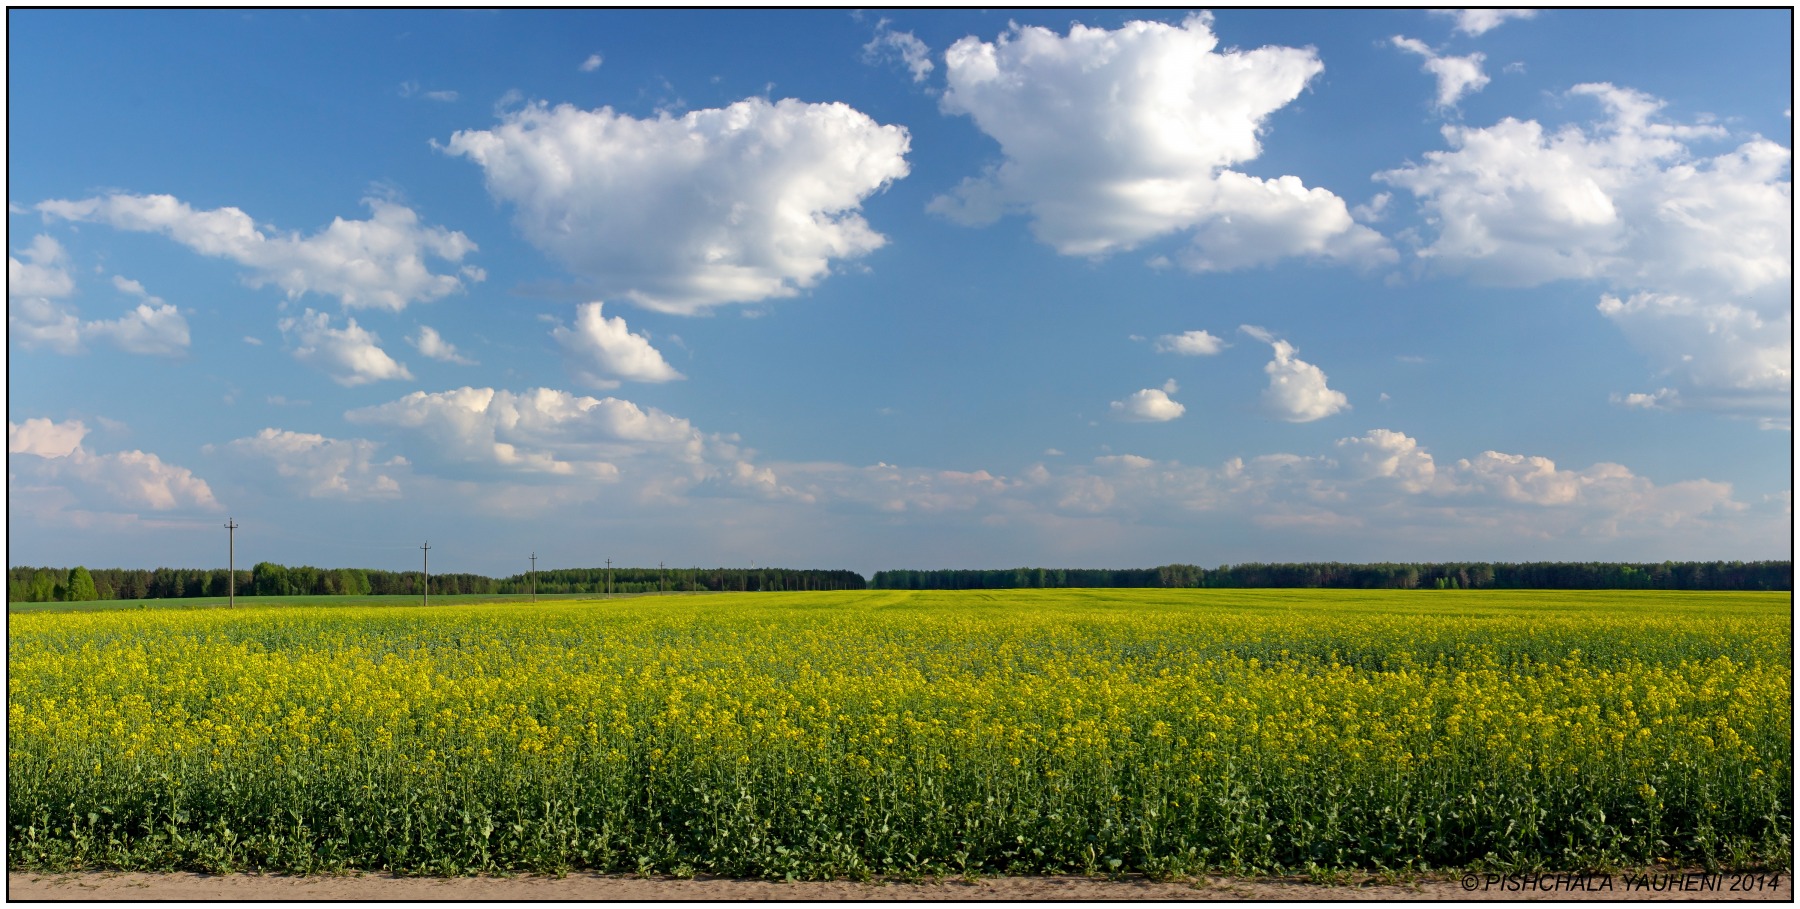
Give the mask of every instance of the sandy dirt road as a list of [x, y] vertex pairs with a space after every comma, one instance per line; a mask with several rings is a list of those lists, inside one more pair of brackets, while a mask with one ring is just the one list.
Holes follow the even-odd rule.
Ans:
[[657, 879], [577, 873], [561, 877], [400, 878], [382, 874], [299, 877], [245, 874], [224, 875], [123, 873], [41, 874], [12, 872], [7, 876], [8, 901], [417, 901], [582, 900], [637, 901], [766, 900], [777, 901], [918, 900], [1101, 901], [1126, 900], [1619, 900], [1708, 900], [1793, 901], [1791, 875], [1659, 872], [1501, 877], [1492, 875], [1388, 884], [1361, 878], [1336, 886], [1297, 879], [1206, 878], [1187, 883], [1160, 883], [1138, 878], [1119, 881], [1069, 876], [987, 878], [975, 881], [857, 883], [848, 881], [787, 883], [728, 879]]

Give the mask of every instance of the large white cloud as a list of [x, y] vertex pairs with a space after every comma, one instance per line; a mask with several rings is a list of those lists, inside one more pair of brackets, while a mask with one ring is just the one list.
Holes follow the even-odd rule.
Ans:
[[1731, 138], [1720, 126], [1671, 124], [1660, 117], [1661, 100], [1603, 83], [1574, 87], [1571, 96], [1599, 101], [1607, 115], [1598, 123], [1548, 130], [1538, 122], [1506, 119], [1488, 128], [1444, 127], [1450, 150], [1427, 152], [1423, 162], [1378, 174], [1376, 178], [1414, 193], [1432, 231], [1417, 253], [1429, 267], [1502, 285], [1532, 286], [1564, 278], [1604, 283], [1616, 293], [1603, 295], [1598, 310], [1617, 323], [1690, 401], [1714, 400], [1726, 407], [1784, 411], [1791, 396], [1792, 324], [1792, 194], [1789, 149], [1761, 137], [1744, 138], [1734, 149], [1707, 157], [1695, 148]]
[[672, 368], [644, 335], [630, 333], [624, 319], [619, 317], [607, 318], [602, 315], [602, 302], [592, 302], [580, 305], [574, 327], [559, 325], [550, 332], [563, 350], [576, 377], [590, 386], [601, 389], [617, 388], [620, 379], [647, 382], [665, 382], [686, 378]]
[[324, 372], [340, 385], [353, 386], [389, 379], [411, 379], [411, 373], [379, 347], [379, 337], [359, 326], [354, 318], [348, 318], [346, 328], [333, 328], [328, 314], [307, 309], [302, 316], [286, 318], [278, 322], [278, 327], [292, 345], [295, 358]]
[[376, 463], [377, 443], [363, 439], [341, 440], [313, 434], [266, 428], [253, 436], [233, 440], [225, 448], [236, 456], [268, 464], [276, 474], [307, 497], [352, 500], [397, 498], [402, 490], [392, 474], [407, 465], [403, 457]]
[[1608, 118], [1587, 128], [1572, 124], [1551, 132], [1535, 121], [1508, 118], [1486, 129], [1448, 125], [1442, 131], [1453, 150], [1426, 152], [1424, 162], [1380, 173], [1376, 178], [1413, 192], [1420, 200], [1436, 235], [1418, 253], [1439, 267], [1514, 286], [1530, 286], [1561, 278], [1597, 278], [1639, 288], [1649, 284], [1746, 293], [1791, 279], [1790, 182], [1783, 179], [1791, 154], [1787, 149], [1757, 136], [1729, 153], [1707, 158], [1693, 154], [1689, 143], [1727, 138], [1722, 127], [1661, 123], [1655, 115], [1663, 103], [1649, 96], [1602, 83], [1573, 88], [1571, 95], [1596, 99], [1606, 110]]
[[122, 508], [144, 508], [162, 512], [193, 509], [216, 510], [220, 507], [207, 483], [185, 468], [163, 462], [157, 455], [139, 450], [95, 454], [80, 443], [88, 430], [79, 420], [60, 424], [42, 418], [26, 420], [23, 424], [8, 423], [8, 454], [27, 456], [9, 459], [9, 485], [16, 478], [55, 485], [83, 504], [99, 511], [116, 512]]
[[1329, 388], [1326, 375], [1320, 368], [1295, 356], [1297, 349], [1285, 340], [1277, 338], [1259, 326], [1244, 325], [1239, 329], [1255, 338], [1271, 345], [1274, 356], [1264, 369], [1271, 382], [1262, 395], [1264, 406], [1271, 415], [1288, 422], [1311, 422], [1349, 409], [1347, 395]]
[[967, 115], [1002, 147], [1002, 162], [933, 201], [930, 209], [967, 225], [986, 224], [1012, 209], [1030, 214], [1033, 234], [1065, 255], [1105, 256], [1175, 231], [1197, 229], [1183, 263], [1194, 270], [1236, 269], [1297, 255], [1363, 262], [1392, 260], [1394, 255], [1380, 235], [1352, 221], [1341, 199], [1325, 190], [1307, 188], [1295, 176], [1268, 181], [1225, 169], [1258, 156], [1266, 117], [1295, 99], [1323, 66], [1311, 49], [1275, 47], [1219, 52], [1209, 15], [1201, 14], [1177, 26], [1137, 20], [1112, 31], [1074, 24], [1066, 36], [1038, 27], [1012, 27], [993, 43], [966, 36], [945, 52], [949, 86], [940, 103], [947, 113]]
[[595, 110], [534, 104], [510, 113], [494, 129], [457, 131], [444, 147], [481, 165], [491, 194], [516, 207], [516, 222], [530, 242], [594, 283], [601, 295], [672, 313], [693, 313], [722, 304], [791, 296], [827, 276], [834, 261], [862, 256], [886, 243], [858, 212], [864, 199], [907, 174], [908, 132], [901, 126], [882, 125], [846, 104], [751, 98], [720, 108], [641, 120], [606, 107]]
[[378, 198], [364, 199], [373, 212], [369, 220], [334, 219], [329, 226], [306, 238], [296, 233], [266, 233], [243, 210], [232, 207], [201, 211], [170, 195], [113, 194], [79, 200], [48, 200], [35, 207], [45, 215], [68, 220], [103, 223], [122, 230], [161, 233], [203, 255], [228, 259], [250, 269], [245, 281], [254, 287], [274, 284], [292, 299], [309, 292], [337, 297], [345, 307], [371, 307], [399, 311], [411, 303], [436, 299], [464, 288], [463, 279], [481, 280], [481, 270], [466, 266], [456, 274], [433, 273], [427, 264], [427, 256], [457, 264], [477, 246], [460, 232], [421, 224], [416, 213], [406, 206]]

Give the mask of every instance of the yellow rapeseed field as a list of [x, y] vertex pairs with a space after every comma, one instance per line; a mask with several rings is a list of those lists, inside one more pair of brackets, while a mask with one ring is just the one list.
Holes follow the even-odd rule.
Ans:
[[792, 877], [1045, 872], [1150, 873], [1476, 867], [1576, 870], [1669, 861], [1731, 867], [1791, 864], [1793, 813], [1791, 598], [1786, 594], [1476, 591], [1026, 590], [759, 594], [424, 608], [299, 606], [9, 616], [8, 868], [384, 870], [412, 873], [588, 869]]

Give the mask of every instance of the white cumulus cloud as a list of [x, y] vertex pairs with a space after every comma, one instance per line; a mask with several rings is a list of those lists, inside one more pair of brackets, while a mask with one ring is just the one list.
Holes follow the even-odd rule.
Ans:
[[1611, 398], [1612, 402], [1630, 408], [1649, 410], [1666, 410], [1675, 409], [1679, 406], [1680, 392], [1674, 389], [1663, 387], [1654, 392], [1640, 393], [1614, 394]]
[[428, 358], [461, 365], [477, 365], [475, 361], [461, 354], [455, 346], [442, 338], [439, 332], [430, 326], [420, 325], [417, 334], [407, 339], [408, 343]]
[[603, 56], [597, 52], [589, 55], [578, 67], [579, 71], [584, 73], [593, 72], [599, 69], [603, 63]]
[[1483, 9], [1454, 9], [1430, 10], [1435, 14], [1455, 17], [1455, 30], [1477, 37], [1511, 19], [1523, 20], [1533, 18], [1536, 14], [1536, 9], [1512, 8], [1487, 8]]
[[[1540, 456], [1530, 456], [1488, 451], [1475, 458], [1458, 461], [1456, 466], [1460, 481], [1494, 493], [1507, 501], [1537, 505], [1562, 505], [1574, 502], [1583, 492], [1583, 476], [1573, 471], [1559, 470], [1551, 459]], [[1610, 473], [1601, 466], [1589, 470], [1599, 477]]]
[[1259, 156], [1266, 117], [1294, 100], [1323, 66], [1311, 49], [1276, 47], [1219, 52], [1209, 15], [1201, 13], [1176, 26], [1136, 20], [1112, 31], [1074, 24], [1066, 36], [1038, 27], [1013, 26], [992, 44], [971, 36], [957, 41], [945, 54], [948, 88], [940, 104], [946, 113], [967, 115], [1002, 147], [1003, 160], [930, 203], [931, 210], [969, 226], [989, 223], [1011, 210], [1027, 213], [1035, 236], [1065, 255], [1106, 256], [1173, 232], [1194, 229], [1193, 246], [1181, 259], [1192, 270], [1243, 268], [1294, 254], [1358, 262], [1391, 261], [1395, 255], [1381, 236], [1353, 221], [1341, 199], [1322, 189], [1307, 189], [1296, 176], [1267, 181], [1226, 169]]
[[52, 237], [40, 234], [33, 237], [32, 243], [20, 253], [28, 262], [9, 255], [8, 270], [8, 296], [57, 298], [68, 296], [74, 289], [73, 278], [67, 267], [67, 255], [61, 244]]
[[403, 458], [376, 464], [377, 443], [363, 439], [341, 440], [313, 434], [266, 428], [253, 436], [233, 440], [225, 448], [233, 454], [269, 465], [276, 475], [289, 483], [306, 497], [352, 500], [397, 498], [401, 491], [398, 483], [390, 474], [393, 469], [404, 466]]
[[1328, 387], [1326, 374], [1318, 367], [1296, 357], [1297, 349], [1285, 340], [1277, 338], [1261, 327], [1246, 325], [1239, 329], [1259, 340], [1271, 345], [1275, 356], [1263, 369], [1271, 380], [1261, 397], [1267, 411], [1278, 419], [1290, 422], [1309, 422], [1333, 415], [1349, 408], [1347, 396]]
[[1185, 406], [1171, 399], [1170, 395], [1179, 389], [1172, 378], [1162, 388], [1139, 390], [1121, 401], [1113, 401], [1109, 407], [1116, 418], [1131, 422], [1166, 422], [1179, 418], [1185, 411]]
[[188, 324], [177, 308], [159, 300], [155, 303], [140, 303], [119, 319], [94, 321], [82, 325], [83, 337], [105, 341], [129, 353], [152, 355], [178, 356], [189, 348], [190, 336]]
[[319, 232], [305, 238], [296, 233], [267, 232], [236, 207], [200, 211], [172, 196], [113, 194], [80, 200], [48, 200], [35, 206], [43, 215], [73, 221], [103, 223], [118, 229], [163, 234], [203, 255], [227, 259], [250, 269], [245, 279], [252, 287], [275, 285], [292, 299], [311, 292], [337, 297], [345, 307], [369, 307], [400, 311], [410, 303], [436, 299], [464, 288], [463, 279], [481, 280], [481, 270], [466, 266], [457, 274], [432, 273], [426, 257], [457, 263], [477, 247], [461, 232], [421, 224], [416, 213], [406, 206], [374, 197], [363, 201], [373, 210], [371, 219], [358, 221], [338, 218]]
[[[490, 388], [467, 387], [439, 393], [416, 392], [385, 404], [348, 411], [345, 418], [352, 422], [407, 431], [426, 440], [430, 458], [449, 464], [493, 468], [519, 473], [610, 480], [619, 476], [616, 461], [654, 452], [673, 460], [699, 460], [705, 441], [688, 421], [617, 398], [596, 399], [555, 389], [537, 388], [518, 393]], [[411, 459], [423, 463], [427, 454]]]
[[1510, 558], [1563, 558], [1628, 537], [1687, 550], [1709, 539], [1715, 547], [1753, 546], [1773, 532], [1783, 538], [1792, 513], [1780, 507], [1755, 508], [1733, 500], [1730, 484], [1701, 479], [1658, 485], [1619, 464], [1601, 462], [1582, 469], [1563, 469], [1546, 457], [1493, 452], [1440, 465], [1414, 437], [1380, 428], [1339, 440], [1323, 454], [1272, 453], [1230, 458], [1218, 466], [1195, 466], [1125, 454], [1103, 455], [1086, 464], [1033, 465], [1017, 476], [976, 471], [940, 471], [881, 463], [867, 468], [827, 463], [775, 463], [753, 471], [757, 488], [788, 488], [793, 494], [760, 496], [818, 506], [807, 515], [861, 511], [954, 533], [1013, 523], [1040, 528], [1062, 526], [1090, 552], [1094, 538], [1133, 524], [1149, 524], [1155, 534], [1198, 523], [1215, 530], [1214, 542], [1245, 540], [1246, 549], [1291, 544], [1301, 535], [1334, 546], [1367, 546], [1371, 556], [1391, 546], [1505, 554]]
[[630, 333], [623, 317], [603, 317], [601, 301], [580, 305], [574, 327], [559, 325], [550, 332], [563, 350], [572, 370], [581, 381], [595, 388], [608, 389], [618, 387], [620, 379], [647, 382], [665, 382], [686, 378], [672, 368], [644, 335]]
[[828, 275], [834, 261], [861, 257], [887, 242], [858, 213], [862, 200], [907, 174], [908, 132], [901, 126], [882, 125], [846, 104], [751, 98], [720, 108], [641, 120], [605, 107], [595, 110], [536, 104], [511, 112], [494, 129], [458, 131], [444, 147], [448, 153], [467, 157], [483, 168], [490, 193], [516, 208], [516, 223], [529, 241], [568, 267], [592, 280], [603, 297], [621, 297], [650, 309], [687, 315], [723, 304], [792, 296]]
[[1154, 344], [1154, 350], [1163, 353], [1173, 353], [1189, 356], [1210, 356], [1219, 353], [1228, 345], [1220, 338], [1204, 330], [1194, 330], [1178, 334], [1166, 334], [1158, 337]]
[[1385, 429], [1374, 429], [1358, 437], [1339, 439], [1335, 445], [1347, 473], [1354, 480], [1386, 479], [1394, 483], [1402, 490], [1409, 493], [1423, 492], [1432, 488], [1436, 477], [1436, 462], [1413, 438], [1396, 431]]
[[36, 235], [30, 246], [20, 252], [24, 259], [8, 255], [8, 321], [10, 338], [26, 347], [46, 347], [59, 353], [72, 354], [80, 351], [80, 321], [77, 315], [58, 300], [72, 294], [75, 287], [66, 252], [55, 239], [47, 235]]
[[1623, 299], [1609, 294], [1603, 295], [1596, 309], [1619, 327], [1634, 344], [1684, 378], [1694, 390], [1685, 396], [1665, 387], [1656, 398], [1669, 407], [1705, 407], [1724, 410], [1776, 411], [1785, 409], [1792, 387], [1792, 319], [1771, 318], [1752, 307], [1726, 301], [1704, 301], [1683, 295], [1644, 292]]
[[220, 507], [208, 484], [185, 468], [163, 462], [157, 455], [137, 450], [91, 455], [79, 449], [59, 463], [58, 476], [85, 487], [100, 504], [140, 506], [159, 511], [192, 508], [216, 510]]
[[219, 506], [208, 484], [186, 468], [165, 463], [155, 454], [134, 450], [102, 454], [89, 451], [81, 443], [88, 429], [79, 420], [61, 423], [39, 418], [19, 424], [8, 422], [8, 454], [28, 455], [28, 459], [9, 459], [9, 488], [15, 474], [42, 483], [56, 484], [76, 500], [103, 511], [135, 506], [157, 511], [188, 509], [218, 510]]
[[53, 238], [39, 234], [23, 253], [28, 262], [9, 256], [8, 321], [12, 337], [25, 347], [44, 347], [63, 354], [79, 354], [87, 342], [100, 342], [133, 354], [179, 356], [187, 351], [190, 341], [189, 326], [179, 309], [148, 293], [140, 282], [114, 275], [112, 282], [116, 289], [141, 301], [118, 319], [82, 322], [74, 308], [57, 300], [73, 293], [75, 287], [65, 251]]
[[1267, 180], [1224, 170], [1217, 176], [1215, 196], [1209, 216], [1195, 227], [1192, 243], [1176, 257], [1183, 266], [1195, 272], [1225, 271], [1267, 265], [1288, 257], [1309, 257], [1365, 265], [1397, 261], [1397, 255], [1380, 234], [1355, 222], [1343, 199], [1325, 189], [1305, 187], [1297, 177], [1287, 176]]
[[101, 340], [127, 352], [148, 355], [178, 356], [186, 352], [190, 344], [190, 331], [187, 321], [178, 308], [149, 293], [140, 282], [115, 275], [112, 280], [115, 287], [120, 291], [139, 298], [140, 302], [128, 313], [116, 320], [104, 320], [86, 323], [82, 329], [83, 337]]
[[320, 369], [340, 385], [353, 386], [389, 379], [411, 379], [410, 372], [380, 348], [378, 336], [360, 327], [354, 318], [347, 318], [346, 328], [333, 328], [328, 314], [307, 309], [301, 317], [281, 319], [277, 326], [291, 345], [296, 359]]
[[8, 421], [8, 454], [25, 454], [45, 458], [64, 458], [81, 447], [81, 443], [88, 431], [84, 423], [74, 420], [58, 423], [46, 418], [30, 418], [18, 424]]
[[1490, 81], [1481, 68], [1485, 58], [1480, 52], [1460, 57], [1440, 55], [1421, 41], [1395, 35], [1391, 40], [1395, 46], [1425, 58], [1423, 69], [1437, 79], [1437, 106], [1441, 108], [1453, 107], [1465, 94], [1481, 90]]
[[1376, 176], [1417, 196], [1432, 234], [1416, 253], [1429, 267], [1502, 285], [1529, 286], [1565, 279], [1600, 281], [1615, 292], [1602, 295], [1599, 307], [1697, 407], [1785, 413], [1791, 394], [1792, 324], [1792, 219], [1791, 150], [1756, 135], [1742, 140], [1735, 149], [1707, 157], [1693, 146], [1730, 138], [1722, 126], [1665, 122], [1658, 98], [1607, 84], [1583, 84], [1569, 94], [1598, 101], [1606, 115], [1597, 123], [1548, 129], [1537, 122], [1506, 119], [1486, 129], [1449, 125], [1442, 130], [1451, 150], [1427, 152], [1423, 161]]

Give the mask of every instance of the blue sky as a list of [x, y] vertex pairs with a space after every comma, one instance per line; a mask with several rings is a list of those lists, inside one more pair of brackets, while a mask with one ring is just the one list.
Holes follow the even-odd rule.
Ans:
[[8, 552], [11, 564], [222, 565], [226, 517], [239, 521], [239, 560], [409, 568], [429, 538], [441, 569], [510, 574], [527, 564], [757, 564], [853, 568], [1155, 565], [1167, 562], [1784, 558], [1792, 552], [1791, 15], [1790, 11], [1150, 11], [11, 12], [9, 22]]

